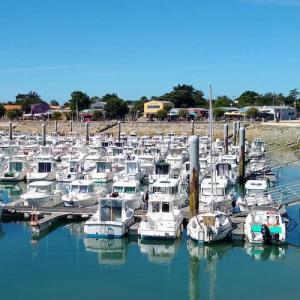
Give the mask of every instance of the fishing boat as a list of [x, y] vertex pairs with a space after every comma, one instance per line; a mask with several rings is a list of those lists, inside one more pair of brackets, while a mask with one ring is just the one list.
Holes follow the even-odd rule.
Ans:
[[29, 183], [27, 188], [27, 192], [21, 195], [20, 198], [24, 205], [36, 207], [52, 207], [57, 205], [61, 203], [61, 198], [63, 194], [63, 191], [59, 190], [55, 190], [53, 186], [53, 183], [49, 181], [37, 181], [35, 182]]
[[134, 211], [128, 207], [127, 202], [117, 198], [111, 197], [105, 198], [100, 198], [97, 211], [89, 220], [85, 222], [84, 231], [87, 237], [102, 238], [100, 237], [109, 238], [120, 238], [127, 234], [130, 226], [134, 223]]
[[92, 170], [89, 174], [89, 175], [91, 178], [95, 183], [105, 183], [110, 182], [113, 180], [114, 172], [112, 167], [112, 163], [108, 161], [97, 161], [96, 164], [96, 168]]
[[59, 182], [70, 182], [84, 178], [84, 170], [83, 161], [80, 159], [69, 159], [71, 160], [67, 161], [66, 165], [63, 169], [56, 172], [56, 181]]
[[187, 226], [188, 236], [192, 239], [201, 243], [209, 243], [218, 241], [223, 240], [227, 238], [231, 230], [231, 223], [227, 215], [220, 211], [214, 211], [210, 212], [202, 212], [195, 216], [191, 218]]
[[165, 197], [165, 194], [157, 194], [148, 202], [148, 211], [144, 219], [142, 220], [138, 229], [138, 233], [142, 239], [153, 238], [174, 239], [181, 236], [183, 217], [181, 212], [178, 207], [174, 205], [174, 199]]
[[26, 171], [29, 167], [27, 162], [25, 161], [23, 157], [18, 156], [8, 161], [8, 164], [4, 171], [0, 173], [0, 181], [5, 182], [16, 182], [24, 180], [26, 176]]
[[181, 207], [186, 206], [187, 202], [187, 196], [181, 188], [179, 179], [163, 177], [159, 178], [153, 183], [152, 188], [152, 193], [149, 194], [149, 200], [154, 200], [158, 198], [160, 199], [161, 195], [163, 195], [163, 198], [167, 200], [168, 201], [173, 201], [174, 205], [174, 206]]
[[140, 186], [140, 182], [139, 180], [131, 179], [122, 179], [113, 183], [112, 190], [112, 194], [116, 197], [122, 199], [127, 202], [128, 207], [134, 210], [140, 208], [142, 204], [143, 193], [141, 191]]
[[44, 181], [51, 181], [56, 179], [56, 163], [53, 159], [53, 155], [41, 155], [36, 158], [36, 160], [35, 165], [29, 169], [29, 170], [26, 175], [27, 181], [30, 182], [41, 180]]
[[258, 179], [254, 180], [247, 180], [245, 184], [245, 194], [243, 197], [242, 195], [237, 199], [236, 204], [240, 211], [244, 212], [256, 207], [272, 207], [274, 204], [271, 194], [268, 193], [268, 184], [267, 180], [263, 179]]
[[98, 193], [94, 190], [94, 186], [93, 181], [89, 180], [76, 180], [72, 182], [71, 182], [68, 189], [68, 193], [64, 195], [63, 194], [62, 200], [65, 206], [83, 207], [87, 207], [92, 206], [97, 204], [98, 202], [99, 193]]
[[281, 244], [285, 242], [286, 238], [286, 227], [279, 212], [273, 210], [259, 209], [257, 210], [252, 210], [247, 216], [245, 220], [244, 230], [247, 241], [252, 244]]

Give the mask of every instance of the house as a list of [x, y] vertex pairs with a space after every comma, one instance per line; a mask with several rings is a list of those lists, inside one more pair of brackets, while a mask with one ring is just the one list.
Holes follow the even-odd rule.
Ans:
[[21, 110], [22, 108], [22, 106], [17, 104], [4, 104], [5, 111], [17, 110]]
[[253, 107], [257, 109], [259, 113], [259, 114], [266, 118], [271, 120], [275, 120], [276, 118], [280, 120], [293, 120], [297, 119], [297, 111], [295, 108], [288, 106], [247, 106], [249, 107], [245, 107], [241, 110], [244, 112], [247, 112], [247, 110]]
[[91, 110], [102, 110], [104, 109], [106, 104], [105, 102], [98, 101], [96, 102], [91, 104], [90, 107]]
[[145, 103], [144, 104], [144, 117], [149, 117], [153, 116], [159, 111], [168, 107], [174, 107], [174, 105], [172, 102], [166, 101], [152, 100]]

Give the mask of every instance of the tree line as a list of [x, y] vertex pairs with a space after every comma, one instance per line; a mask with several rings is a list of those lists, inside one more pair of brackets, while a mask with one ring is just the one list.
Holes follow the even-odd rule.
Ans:
[[[183, 118], [187, 113], [186, 108], [195, 107], [208, 108], [209, 104], [208, 100], [204, 95], [203, 91], [195, 89], [192, 85], [182, 84], [173, 87], [171, 91], [159, 96], [148, 97], [144, 96], [137, 100], [125, 100], [119, 97], [116, 93], [106, 94], [102, 97], [96, 96], [89, 97], [85, 92], [79, 91], [72, 92], [69, 99], [61, 107], [68, 108], [72, 111], [65, 116], [71, 119], [75, 112], [84, 110], [90, 108], [91, 104], [98, 102], [105, 102], [105, 106], [103, 111], [94, 111], [94, 120], [107, 119], [123, 119], [127, 115], [137, 116], [142, 114], [144, 110], [144, 103], [151, 100], [165, 101], [169, 101], [177, 108], [181, 108], [180, 114]], [[240, 108], [244, 107], [280, 105], [293, 106], [300, 112], [300, 92], [296, 89], [292, 89], [286, 96], [281, 93], [276, 93], [268, 92], [263, 94], [248, 90], [244, 92], [237, 98], [233, 99], [225, 95], [218, 96], [213, 101], [213, 105], [216, 115], [222, 115], [222, 108], [229, 107], [236, 107]], [[21, 110], [11, 110], [6, 112], [2, 103], [0, 106], [0, 117], [6, 116], [11, 119], [20, 117], [24, 113], [30, 113], [31, 105], [45, 102], [35, 90], [24, 94], [17, 94], [14, 102], [9, 102], [6, 104], [17, 104], [21, 105]], [[159, 112], [157, 118], [163, 119], [170, 107], [165, 111]], [[61, 118], [61, 113], [57, 112], [53, 114], [53, 118], [57, 119]], [[59, 101], [51, 100], [49, 105], [59, 105]]]

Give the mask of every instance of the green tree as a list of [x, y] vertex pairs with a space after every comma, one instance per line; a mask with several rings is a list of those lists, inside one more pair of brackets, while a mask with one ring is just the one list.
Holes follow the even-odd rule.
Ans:
[[178, 117], [183, 118], [181, 119], [186, 119], [188, 115], [188, 110], [184, 109], [180, 109], [178, 113]]
[[138, 100], [134, 102], [133, 110], [136, 112], [139, 111], [139, 113], [143, 113], [144, 111], [144, 104], [148, 101], [146, 97], [144, 97], [146, 96], [142, 97]]
[[223, 109], [219, 108], [215, 108], [214, 110], [213, 108], [213, 115], [216, 120], [218, 120], [224, 116], [225, 111]]
[[28, 92], [30, 93], [24, 94], [17, 94], [16, 97], [16, 104], [20, 104], [24, 113], [30, 113], [31, 111], [31, 105], [41, 103], [43, 102], [39, 94], [33, 91]]
[[259, 112], [257, 108], [253, 107], [249, 108], [246, 112], [246, 114], [245, 114], [247, 118], [256, 118], [259, 114]]
[[232, 106], [233, 103], [231, 99], [228, 97], [224, 95], [225, 96], [218, 96], [215, 100], [213, 104], [214, 107], [228, 107]]
[[69, 104], [70, 108], [72, 111], [76, 111], [77, 108], [79, 112], [80, 111], [86, 109], [88, 109], [91, 103], [91, 101], [89, 97], [86, 93], [84, 93], [81, 91], [75, 91], [71, 93], [71, 99], [69, 100]]
[[168, 111], [166, 109], [162, 109], [158, 111], [155, 115], [155, 117], [159, 120], [163, 120], [167, 117]]
[[20, 119], [18, 118], [22, 117], [23, 113], [23, 111], [18, 109], [14, 109], [14, 110], [7, 111], [6, 114], [7, 118], [11, 120]]
[[183, 85], [179, 85], [175, 86], [171, 92], [165, 94], [158, 98], [161, 100], [168, 101], [173, 103], [175, 107], [181, 108], [185, 108], [197, 106], [200, 106], [205, 103], [206, 106], [206, 100], [204, 99], [204, 95], [202, 91], [196, 90], [192, 85], [188, 85], [184, 84]]
[[0, 104], [0, 118], [2, 118], [5, 114], [5, 109], [3, 104]]
[[52, 118], [54, 120], [61, 120], [62, 119], [62, 115], [61, 112], [55, 111], [54, 113], [53, 111]]
[[106, 104], [104, 109], [105, 111], [105, 117], [109, 119], [120, 119], [124, 118], [127, 113], [128, 115], [129, 109], [126, 103], [126, 102], [121, 99], [117, 98], [112, 98], [108, 100], [107, 99]]
[[260, 96], [259, 94], [253, 91], [246, 91], [240, 95], [236, 100], [238, 101], [238, 106], [241, 107], [255, 105], [255, 104]]
[[103, 112], [100, 110], [94, 110], [93, 113], [93, 120], [95, 121], [99, 121], [103, 119]]
[[51, 99], [50, 105], [53, 106], [60, 106], [59, 102], [54, 99], [52, 101]]
[[108, 94], [110, 93], [106, 94], [100, 99], [104, 102], [107, 102], [108, 100], [115, 99], [120, 99], [116, 93]]

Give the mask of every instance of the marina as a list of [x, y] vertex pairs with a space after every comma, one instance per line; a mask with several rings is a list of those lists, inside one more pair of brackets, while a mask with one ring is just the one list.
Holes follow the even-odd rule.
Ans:
[[[58, 244], [66, 248], [72, 248], [64, 265], [79, 273], [79, 265], [94, 271], [88, 277], [92, 285], [101, 272], [101, 296], [106, 293], [113, 297], [120, 297], [117, 291], [106, 290], [105, 282], [115, 276], [114, 270], [128, 273], [138, 286], [147, 291], [146, 299], [151, 298], [151, 290], [130, 271], [133, 266], [147, 270], [161, 270], [166, 293], [174, 283], [180, 280], [181, 290], [172, 289], [183, 298], [198, 299], [201, 295], [205, 298], [216, 299], [224, 297], [223, 287], [229, 283], [220, 274], [227, 272], [229, 276], [239, 276], [240, 270], [236, 269], [236, 259], [246, 268], [255, 268], [256, 272], [262, 272], [267, 267], [256, 263], [268, 261], [268, 269], [294, 269], [294, 257], [299, 250], [300, 242], [298, 229], [300, 184], [300, 166], [287, 160], [285, 166], [279, 166], [270, 154], [284, 148], [297, 154], [297, 149], [289, 148], [291, 143], [277, 142], [276, 148], [270, 141], [257, 138], [252, 141], [247, 139], [247, 123], [224, 124], [224, 139], [213, 139], [213, 134], [209, 132], [207, 136], [169, 134], [149, 136], [125, 135], [120, 131], [115, 137], [104, 133], [91, 136], [88, 131], [82, 136], [73, 134], [69, 137], [46, 133], [46, 126], [42, 126], [41, 135], [24, 139], [22, 134], [4, 132], [1, 137], [3, 141], [3, 167], [7, 168], [7, 162], [19, 162], [13, 158], [22, 154], [25, 162], [48, 176], [53, 171], [52, 178], [41, 176], [40, 180], [27, 180], [26, 175], [19, 181], [6, 181], [13, 175], [5, 176], [5, 170], [0, 194], [2, 202], [2, 241], [16, 241], [10, 231], [18, 231], [20, 242], [31, 245], [28, 255], [32, 255], [33, 270], [38, 269], [40, 255], [45, 258], [45, 253], [51, 249], [51, 254], [47, 254], [50, 272], [54, 272], [55, 264], [53, 260], [60, 252]], [[181, 268], [186, 278], [182, 280], [169, 269]], [[67, 284], [75, 290], [74, 284], [78, 284], [80, 276]], [[269, 295], [264, 290], [258, 295], [269, 300]], [[47, 153], [47, 160], [41, 160], [39, 153]], [[239, 298], [236, 292], [228, 295], [233, 299]], [[245, 288], [237, 287], [241, 294], [246, 292]], [[224, 270], [224, 264], [230, 266], [229, 270]], [[42, 162], [42, 167], [37, 166], [35, 162]], [[254, 280], [252, 272], [248, 280]], [[218, 268], [221, 263], [223, 272]], [[35, 294], [29, 293], [35, 300]]]

